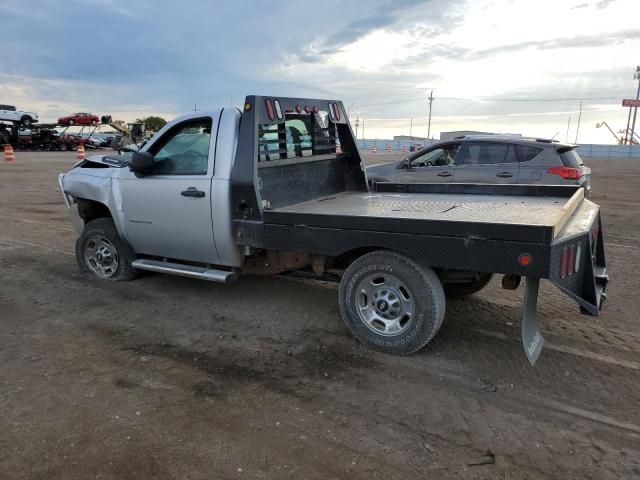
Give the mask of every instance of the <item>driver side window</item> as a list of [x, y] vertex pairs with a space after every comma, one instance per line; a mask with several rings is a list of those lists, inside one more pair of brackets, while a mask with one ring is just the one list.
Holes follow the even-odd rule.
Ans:
[[439, 147], [431, 150], [415, 158], [411, 162], [411, 167], [416, 168], [416, 167], [437, 166], [449, 166], [454, 164], [455, 158], [460, 146], [458, 145], [448, 145], [450, 146]]
[[175, 126], [172, 130], [168, 131], [163, 139], [157, 144], [148, 150], [154, 157], [154, 165], [151, 174], [177, 175], [205, 175], [208, 169], [209, 151], [211, 136], [212, 122], [211, 118], [203, 118], [188, 121]]

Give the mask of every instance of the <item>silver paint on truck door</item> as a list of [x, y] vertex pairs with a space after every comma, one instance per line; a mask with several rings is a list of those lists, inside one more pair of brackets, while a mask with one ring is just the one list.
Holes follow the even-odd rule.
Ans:
[[213, 116], [190, 118], [176, 124], [161, 135], [147, 151], [154, 155], [157, 165], [152, 174], [137, 178], [133, 172], [127, 172], [121, 179], [124, 223], [127, 239], [136, 253], [189, 261], [218, 264], [220, 260], [215, 243], [213, 229], [211, 189], [215, 155], [216, 135], [220, 113]]

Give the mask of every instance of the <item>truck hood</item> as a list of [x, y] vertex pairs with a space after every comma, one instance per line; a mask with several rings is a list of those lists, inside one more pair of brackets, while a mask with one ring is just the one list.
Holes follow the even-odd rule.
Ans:
[[131, 156], [125, 155], [92, 155], [84, 160], [80, 160], [73, 165], [72, 170], [79, 168], [82, 169], [93, 169], [116, 168], [121, 168], [129, 162]]

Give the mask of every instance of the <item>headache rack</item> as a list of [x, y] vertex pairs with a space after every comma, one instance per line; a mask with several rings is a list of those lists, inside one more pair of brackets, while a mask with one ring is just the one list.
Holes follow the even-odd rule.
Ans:
[[231, 175], [234, 218], [260, 220], [265, 209], [276, 208], [322, 196], [347, 191], [367, 191], [367, 186], [360, 156], [342, 102], [335, 100], [255, 96], [246, 97], [240, 125], [238, 147]]

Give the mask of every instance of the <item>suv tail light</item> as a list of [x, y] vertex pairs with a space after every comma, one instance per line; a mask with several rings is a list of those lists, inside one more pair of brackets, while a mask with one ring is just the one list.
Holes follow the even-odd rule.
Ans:
[[571, 179], [576, 180], [581, 178], [584, 174], [584, 170], [580, 167], [552, 167], [547, 170], [547, 173], [552, 174], [560, 175], [564, 179]]

